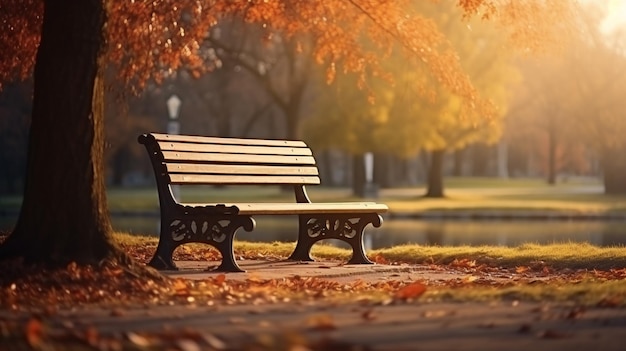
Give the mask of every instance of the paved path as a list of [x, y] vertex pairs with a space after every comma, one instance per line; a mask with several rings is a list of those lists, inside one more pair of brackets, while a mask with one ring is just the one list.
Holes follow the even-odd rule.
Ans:
[[[430, 280], [446, 280], [463, 277], [463, 274], [449, 271], [433, 270], [423, 265], [383, 265], [379, 264], [369, 265], [346, 265], [335, 262], [304, 262], [284, 261], [238, 260], [238, 264], [247, 272], [243, 273], [227, 273], [225, 278], [233, 280], [244, 280], [252, 278], [261, 279], [275, 279], [295, 277], [314, 277], [341, 282], [350, 282], [358, 279], [370, 282], [377, 282], [387, 280], [412, 280], [426, 277]], [[191, 261], [176, 261], [180, 270], [164, 272], [167, 276], [191, 279], [203, 279], [214, 276], [221, 273], [207, 271], [208, 266], [207, 262]], [[215, 262], [211, 265], [216, 265], [220, 262]]]
[[[596, 309], [581, 311], [574, 307], [541, 305], [536, 303], [502, 304], [462, 303], [418, 303], [382, 306], [300, 304], [253, 306], [230, 306], [194, 308], [182, 307], [136, 308], [120, 312], [86, 310], [66, 311], [55, 315], [51, 321], [51, 333], [60, 332], [71, 326], [75, 330], [95, 328], [101, 337], [113, 336], [130, 338], [135, 344], [153, 343], [161, 346], [193, 343], [196, 347], [178, 348], [185, 350], [200, 350], [219, 345], [218, 349], [250, 349], [250, 345], [264, 343], [269, 350], [282, 349], [278, 345], [294, 340], [294, 336], [305, 337], [313, 342], [324, 340], [333, 345], [322, 349], [357, 350], [519, 350], [529, 351], [550, 350], [625, 350], [626, 312], [620, 309]], [[155, 342], [153, 338], [164, 334], [166, 339]], [[340, 348], [342, 344], [352, 346]]]
[[[356, 303], [305, 302], [249, 305], [133, 307], [111, 310], [93, 308], [68, 310], [42, 317], [50, 333], [63, 334], [69, 332], [83, 334], [96, 329], [100, 339], [125, 340], [126, 345], [185, 351], [210, 350], [308, 350], [292, 346], [304, 344], [302, 340], [325, 345], [314, 349], [321, 350], [516, 350], [530, 351], [551, 350], [599, 350], [606, 351], [626, 349], [626, 309], [598, 308], [582, 309], [566, 303], [554, 304], [519, 302], [477, 303], [432, 303], [421, 301], [412, 303], [368, 304]], [[246, 279], [250, 277], [269, 279], [298, 275], [302, 277], [313, 276], [337, 281], [401, 279], [454, 279], [461, 275], [433, 271], [420, 267], [384, 266], [344, 266], [329, 262], [302, 264], [282, 262], [241, 261], [248, 273], [226, 273], [226, 279]], [[170, 276], [201, 279], [220, 274], [203, 271], [204, 263], [192, 262], [179, 262], [182, 271], [166, 273]], [[30, 315], [0, 311], [0, 319], [25, 324]]]

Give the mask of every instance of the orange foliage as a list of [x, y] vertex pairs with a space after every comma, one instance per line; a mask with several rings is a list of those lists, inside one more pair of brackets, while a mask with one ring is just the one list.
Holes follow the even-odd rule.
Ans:
[[[185, 67], [196, 75], [212, 69], [206, 44], [211, 28], [224, 18], [239, 18], [266, 28], [268, 39], [274, 30], [288, 37], [304, 32], [314, 38], [313, 56], [317, 62], [326, 65], [328, 80], [332, 81], [336, 73], [357, 73], [361, 78], [358, 84], [363, 88], [367, 74], [384, 75], [379, 62], [395, 48], [399, 47], [417, 63], [426, 66], [439, 83], [464, 99], [471, 107], [488, 110], [488, 104], [478, 99], [475, 89], [461, 67], [456, 53], [450, 46], [433, 21], [418, 13], [412, 13], [409, 0], [307, 0], [259, 0], [237, 1], [215, 0], [180, 1], [174, 0], [127, 0], [123, 1], [107, 1], [108, 21], [105, 29], [108, 46], [105, 53], [108, 62], [116, 66], [120, 77], [134, 91], [140, 91], [149, 80], [160, 81], [178, 68]], [[531, 0], [519, 1], [459, 0], [458, 4], [467, 16], [479, 16], [498, 19], [510, 29], [512, 37], [523, 46], [536, 47], [539, 38], [549, 39], [550, 28], [564, 22], [562, 18], [571, 14], [575, 0]], [[29, 75], [33, 70], [43, 10], [43, 0], [3, 0], [0, 6], [0, 44], [3, 54], [0, 60], [0, 82]]]
[[426, 292], [427, 288], [423, 283], [419, 282], [414, 282], [410, 284], [399, 289], [395, 294], [395, 298], [402, 300], [413, 299], [418, 298]]
[[2, 87], [2, 83], [7, 81], [26, 77], [31, 74], [33, 69], [40, 36], [40, 30], [42, 22], [43, 4], [42, 0], [3, 0], [0, 3], [0, 90]]

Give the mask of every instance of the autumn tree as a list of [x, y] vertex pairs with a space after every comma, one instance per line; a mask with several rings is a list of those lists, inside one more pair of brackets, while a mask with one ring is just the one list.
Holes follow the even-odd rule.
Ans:
[[[207, 34], [222, 18], [239, 18], [247, 22], [268, 26], [290, 37], [305, 33], [313, 37], [312, 56], [315, 62], [327, 64], [329, 81], [336, 73], [353, 72], [362, 77], [382, 72], [380, 62], [396, 42], [402, 43], [402, 50], [427, 67], [435, 79], [459, 97], [461, 104], [479, 110], [485, 106], [459, 64], [455, 51], [446, 49], [445, 38], [427, 18], [407, 10], [409, 1], [350, 0], [272, 1], [219, 1], [203, 0], [191, 2], [168, 0], [143, 1], [65, 0], [3, 0], [0, 4], [0, 83], [34, 74], [33, 110], [29, 138], [26, 182], [21, 211], [15, 229], [0, 247], [0, 259], [19, 257], [29, 262], [60, 264], [75, 261], [84, 264], [96, 263], [107, 258], [125, 262], [123, 253], [115, 246], [105, 197], [103, 159], [104, 136], [103, 115], [104, 88], [103, 71], [105, 67], [114, 66], [120, 81], [126, 82], [130, 91], [140, 91], [150, 80], [158, 83], [182, 65], [195, 75], [206, 71], [204, 52], [200, 50]], [[565, 10], [572, 4], [571, 0], [550, 1], [532, 0], [504, 3], [487, 0], [458, 1], [458, 5], [469, 15], [498, 18], [516, 33], [530, 38], [546, 36], [550, 17], [566, 16]], [[368, 37], [371, 45], [363, 46], [360, 39]]]
[[[606, 14], [599, 4], [591, 3], [586, 5], [585, 15], [579, 18], [581, 36], [564, 40], [559, 57], [542, 57], [523, 63], [524, 82], [516, 93], [519, 107], [511, 117], [511, 128], [517, 131], [525, 139], [534, 138], [536, 146], [543, 146], [543, 150], [536, 151], [539, 156], [545, 155], [545, 165], [548, 183], [556, 184], [558, 172], [563, 171], [567, 163], [576, 165], [582, 169], [581, 152], [598, 155], [603, 173], [606, 193], [626, 193], [624, 178], [626, 171], [626, 161], [622, 156], [626, 145], [622, 139], [626, 126], [623, 116], [625, 105], [622, 95], [626, 87], [623, 79], [615, 79], [626, 74], [626, 59], [623, 54], [626, 47], [620, 33], [602, 33], [602, 21]], [[547, 141], [541, 143], [541, 137]]]
[[624, 154], [626, 146], [623, 136], [626, 131], [626, 121], [625, 117], [626, 101], [622, 98], [626, 87], [626, 81], [620, 78], [626, 74], [626, 42], [624, 38], [626, 26], [619, 28], [614, 33], [602, 33], [600, 24], [589, 15], [589, 10], [583, 20], [584, 36], [568, 48], [565, 65], [560, 69], [565, 70], [574, 66], [577, 72], [576, 79], [571, 82], [572, 97], [564, 101], [567, 105], [565, 110], [569, 112], [573, 121], [567, 121], [576, 128], [576, 134], [583, 143], [598, 154], [603, 174], [603, 182], [606, 194], [626, 194], [626, 158]]
[[515, 90], [516, 101], [515, 105], [508, 117], [508, 128], [511, 132], [511, 139], [515, 142], [526, 144], [537, 160], [539, 170], [545, 174], [547, 183], [553, 185], [557, 183], [557, 175], [564, 167], [570, 151], [576, 150], [581, 139], [576, 134], [577, 127], [572, 123], [571, 108], [573, 107], [570, 103], [575, 95], [571, 84], [565, 84], [571, 75], [570, 70], [557, 69], [563, 62], [564, 57], [557, 58], [544, 58], [540, 60], [528, 60], [520, 64], [522, 73], [524, 77], [524, 83]]
[[279, 111], [284, 121], [285, 131], [283, 138], [292, 139], [300, 139], [300, 126], [302, 105], [306, 102], [305, 97], [313, 71], [312, 43], [313, 38], [310, 34], [304, 33], [291, 34], [269, 28], [263, 25], [254, 25], [243, 23], [239, 21], [230, 21], [219, 31], [220, 35], [210, 35], [207, 43], [213, 47], [217, 57], [222, 61], [231, 62], [239, 68], [246, 71], [260, 91], [264, 93], [275, 110]]
[[[311, 119], [309, 135], [313, 142], [325, 146], [338, 148], [357, 155], [369, 151], [389, 153], [402, 158], [414, 156], [423, 150], [429, 151], [429, 159], [426, 197], [443, 197], [443, 177], [444, 157], [448, 151], [459, 149], [473, 142], [495, 142], [500, 135], [502, 121], [508, 98], [507, 91], [517, 75], [515, 71], [505, 35], [492, 25], [477, 19], [463, 19], [463, 12], [447, 2], [434, 3], [422, 3], [414, 5], [417, 11], [431, 18], [448, 40], [450, 46], [459, 56], [460, 63], [482, 96], [489, 99], [492, 104], [480, 110], [464, 105], [464, 99], [445, 86], [424, 67], [409, 64], [409, 60], [400, 53], [391, 55], [384, 64], [385, 70], [390, 76], [385, 78], [369, 77], [366, 91], [357, 89], [356, 78], [346, 78], [338, 77], [327, 91], [327, 96], [315, 119]], [[368, 103], [368, 97], [376, 100]]]

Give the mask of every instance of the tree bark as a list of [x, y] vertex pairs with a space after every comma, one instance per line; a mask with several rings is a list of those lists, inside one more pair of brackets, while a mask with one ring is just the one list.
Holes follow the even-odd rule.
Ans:
[[28, 262], [61, 265], [73, 262], [84, 264], [96, 263], [103, 259], [119, 253], [111, 238], [112, 230], [106, 201], [104, 175], [104, 87], [99, 70], [99, 62], [103, 45], [103, 28], [106, 17], [103, 0], [46, 0], [44, 4], [44, 16], [41, 40], [36, 59], [33, 108], [29, 139], [26, 179], [22, 208], [15, 229], [0, 248], [0, 259], [20, 257]]
[[550, 185], [556, 185], [556, 179], [557, 169], [556, 165], [557, 161], [557, 139], [556, 132], [551, 124], [549, 129], [548, 136], [548, 166], [547, 183]]
[[466, 151], [468, 151], [464, 148], [460, 149], [455, 150], [454, 155], [454, 162], [453, 166], [452, 175], [456, 177], [460, 177], [463, 176], [463, 168], [465, 157]]
[[621, 149], [607, 149], [603, 150], [602, 157], [603, 178], [605, 190], [605, 194], [610, 195], [626, 194], [626, 159], [624, 156], [626, 151], [626, 147], [622, 147]]
[[436, 198], [440, 198], [444, 197], [443, 172], [443, 165], [445, 153], [445, 150], [435, 150], [431, 152], [430, 162], [428, 170], [427, 183], [427, 191], [424, 197]]
[[364, 155], [361, 153], [352, 156], [352, 184], [353, 194], [358, 197], [364, 197], [365, 193], [365, 185], [366, 181], [365, 170]]

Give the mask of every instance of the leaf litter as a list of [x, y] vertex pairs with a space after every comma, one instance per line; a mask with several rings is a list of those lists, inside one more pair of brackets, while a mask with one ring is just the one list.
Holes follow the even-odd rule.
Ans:
[[[34, 349], [47, 349], [46, 343], [74, 341], [101, 350], [121, 350], [130, 345], [136, 349], [161, 348], [189, 351], [200, 349], [228, 349], [220, 339], [210, 334], [184, 331], [171, 335], [167, 333], [126, 333], [123, 337], [102, 335], [94, 328], [77, 329], [71, 322], [64, 325], [66, 332], [59, 335], [51, 335], [41, 317], [52, 316], [64, 309], [99, 308], [110, 311], [111, 316], [124, 316], [128, 306], [208, 306], [281, 304], [301, 301], [318, 302], [355, 302], [371, 307], [358, 313], [363, 322], [373, 321], [378, 317], [371, 306], [428, 301], [438, 296], [442, 290], [458, 291], [485, 287], [503, 289], [515, 286], [574, 284], [585, 281], [608, 282], [626, 280], [626, 269], [592, 270], [555, 269], [541, 264], [508, 268], [488, 266], [469, 259], [458, 259], [447, 265], [427, 264], [429, 270], [460, 273], [450, 279], [428, 280], [414, 280], [397, 275], [391, 280], [371, 282], [358, 279], [348, 283], [313, 277], [288, 277], [277, 279], [265, 279], [252, 275], [248, 280], [229, 280], [225, 274], [217, 274], [202, 280], [167, 278], [146, 267], [137, 270], [112, 262], [105, 262], [97, 266], [83, 266], [72, 263], [61, 269], [50, 269], [39, 266], [27, 266], [18, 261], [4, 262], [0, 275], [0, 305], [3, 310], [31, 313], [32, 317], [21, 323], [0, 320], [0, 333], [9, 338], [22, 334], [19, 340]], [[299, 341], [278, 340], [272, 335], [268, 340], [256, 340], [250, 349], [272, 349], [277, 345], [289, 344], [290, 349], [315, 350], [318, 346]], [[304, 321], [310, 330], [331, 332], [339, 327], [331, 314], [317, 314]], [[616, 293], [602, 297], [597, 303], [598, 307], [619, 307], [624, 305], [625, 294]], [[180, 253], [177, 259], [206, 260], [209, 254], [193, 250]], [[131, 256], [139, 262], [148, 257], [143, 249], [132, 249]], [[548, 330], [539, 332], [539, 338], [556, 338], [569, 337]], [[584, 313], [584, 309], [574, 309], [564, 318], [575, 319]], [[532, 330], [530, 326], [520, 328], [520, 333]], [[375, 257], [375, 261], [383, 261], [382, 257]], [[246, 322], [240, 318], [238, 324]]]

